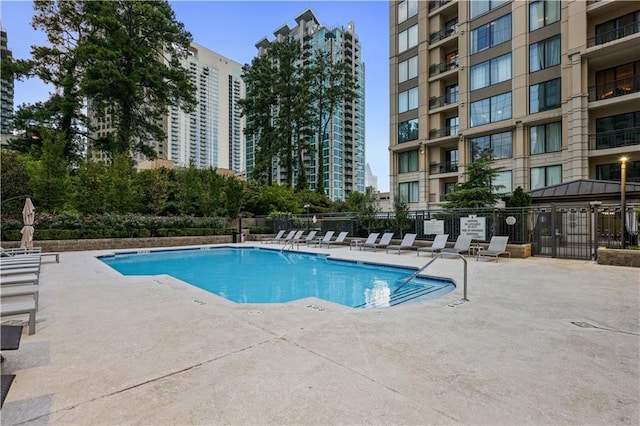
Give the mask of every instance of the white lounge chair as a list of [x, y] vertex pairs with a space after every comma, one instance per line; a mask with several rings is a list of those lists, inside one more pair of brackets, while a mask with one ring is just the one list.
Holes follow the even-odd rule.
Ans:
[[476, 260], [478, 261], [480, 257], [494, 257], [497, 263], [499, 256], [503, 255], [507, 255], [507, 257], [510, 257], [510, 253], [506, 249], [508, 241], [509, 236], [493, 236], [490, 241], [488, 248], [485, 250], [480, 250], [478, 251]]
[[322, 246], [322, 244], [326, 243], [331, 240], [335, 232], [336, 231], [327, 231], [322, 239], [319, 240], [315, 240], [309, 243], [309, 245], [313, 244], [316, 246]]
[[367, 239], [363, 242], [356, 240], [352, 241], [350, 245], [350, 250], [354, 248], [358, 248], [362, 251], [362, 248], [365, 244], [370, 245], [375, 243], [379, 235], [379, 233], [370, 233]]
[[269, 238], [262, 240], [262, 243], [268, 243], [277, 242], [281, 240], [283, 236], [286, 231], [283, 229], [278, 232], [275, 237]]
[[317, 232], [315, 229], [314, 231], [310, 231], [308, 235], [303, 239], [300, 241], [305, 243], [308, 245], [313, 241], [317, 233]]
[[396, 245], [387, 245], [386, 250], [387, 254], [391, 250], [398, 250], [398, 254], [400, 254], [401, 250], [408, 250], [412, 249], [416, 238], [417, 234], [413, 233], [407, 233], [404, 237], [400, 244]]
[[340, 245], [344, 244], [344, 242], [348, 234], [348, 232], [344, 231], [339, 233], [338, 237], [334, 240], [330, 240], [322, 243], [321, 245], [322, 247], [322, 244], [326, 244], [328, 248], [333, 245]]
[[389, 233], [384, 233], [379, 242], [375, 243], [369, 243], [371, 244], [365, 243], [361, 246], [365, 250], [368, 248], [376, 249], [379, 248], [385, 248], [390, 244], [394, 234], [393, 232], [387, 232]]
[[450, 254], [460, 254], [468, 252], [473, 238], [470, 236], [463, 235], [459, 235], [453, 248], [444, 248], [440, 250], [441, 255]]
[[432, 258], [434, 252], [438, 252], [446, 247], [447, 242], [449, 234], [440, 234], [435, 237], [431, 246], [427, 247], [421, 247], [417, 249], [417, 256], [419, 256], [421, 252], [427, 252], [431, 253]]
[[294, 243], [299, 241], [301, 238], [304, 232], [304, 230], [300, 230], [296, 231], [291, 231], [294, 232], [291, 236], [292, 237], [286, 236], [288, 237], [284, 239], [283, 243], [288, 244]]

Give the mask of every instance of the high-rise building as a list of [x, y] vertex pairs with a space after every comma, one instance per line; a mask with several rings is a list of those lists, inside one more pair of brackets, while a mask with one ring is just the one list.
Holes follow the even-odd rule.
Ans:
[[[310, 190], [316, 190], [318, 179], [323, 179], [326, 193], [329, 198], [335, 201], [342, 201], [353, 191], [364, 193], [365, 182], [364, 71], [364, 65], [362, 61], [360, 44], [355, 31], [355, 26], [353, 22], [344, 27], [329, 28], [320, 24], [314, 13], [309, 8], [295, 18], [296, 26], [292, 28], [285, 24], [274, 31], [275, 42], [291, 38], [300, 42], [301, 54], [300, 60], [303, 66], [311, 64], [314, 52], [329, 52], [344, 62], [349, 70], [357, 87], [356, 98], [346, 100], [337, 107], [329, 123], [324, 141], [323, 169], [319, 177], [318, 173], [315, 152], [317, 152], [315, 137], [311, 142], [311, 151], [304, 154]], [[247, 136], [247, 175], [249, 179], [254, 166], [254, 156], [258, 141], [253, 137]], [[274, 161], [273, 170], [274, 181], [280, 183], [286, 182], [286, 168]], [[263, 54], [272, 42], [265, 38], [257, 42], [258, 54]]]
[[[12, 129], [10, 120], [13, 113], [14, 97], [14, 82], [13, 78], [7, 78], [6, 73], [2, 73], [2, 77], [0, 77], [0, 133], [2, 137], [2, 144], [12, 135]], [[0, 55], [2, 60], [12, 57], [12, 53], [8, 46], [8, 40], [6, 31], [2, 30], [0, 26]]]
[[244, 174], [244, 121], [238, 101], [245, 96], [245, 88], [242, 79], [242, 65], [218, 54], [202, 46], [192, 42], [188, 57], [184, 65], [189, 72], [192, 82], [196, 87], [197, 106], [193, 112], [187, 113], [176, 107], [170, 108], [165, 131], [167, 135], [166, 145], [163, 149], [164, 158], [173, 161], [178, 167], [188, 167], [191, 162], [198, 168], [216, 167], [230, 169], [237, 174]]
[[620, 156], [628, 155], [627, 176], [629, 180], [640, 180], [640, 3], [633, 1], [554, 0], [524, 1], [489, 0], [481, 1], [442, 0], [432, 1], [403, 0], [390, 2], [390, 55], [391, 131], [390, 146], [391, 194], [402, 195], [413, 209], [438, 208], [457, 182], [465, 180], [465, 168], [485, 150], [492, 149], [495, 167], [501, 167], [495, 185], [502, 185], [506, 195], [519, 186], [527, 191], [580, 179], [620, 180]]
[[[173, 106], [169, 108], [162, 124], [166, 135], [165, 140], [153, 143], [159, 159], [172, 161], [177, 167], [189, 167], [191, 163], [197, 168], [212, 168], [230, 169], [237, 175], [244, 175], [245, 168], [244, 155], [244, 121], [238, 101], [245, 96], [245, 85], [241, 78], [242, 67], [239, 63], [218, 54], [192, 41], [187, 57], [183, 63], [196, 89], [195, 95], [196, 103], [195, 109], [190, 113]], [[90, 114], [97, 125], [96, 137], [103, 137], [114, 129], [111, 115], [107, 113], [104, 117], [96, 117], [91, 111], [91, 102], [88, 103]], [[139, 154], [134, 159], [141, 161], [147, 160]]]

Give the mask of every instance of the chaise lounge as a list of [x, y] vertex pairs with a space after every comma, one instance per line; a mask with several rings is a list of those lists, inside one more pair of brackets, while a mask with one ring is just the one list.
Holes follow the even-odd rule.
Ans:
[[440, 234], [435, 237], [431, 246], [427, 247], [419, 247], [417, 250], [417, 256], [419, 256], [421, 252], [427, 252], [431, 253], [432, 258], [434, 252], [438, 252], [445, 248], [447, 243], [449, 234]]
[[398, 250], [398, 254], [400, 254], [401, 250], [408, 250], [412, 249], [416, 238], [417, 234], [413, 233], [407, 233], [404, 237], [400, 244], [396, 245], [387, 245], [386, 250], [387, 254], [391, 250]]
[[506, 249], [508, 241], [509, 236], [493, 236], [490, 241], [488, 248], [485, 250], [480, 250], [478, 251], [476, 260], [478, 261], [481, 257], [494, 257], [497, 263], [499, 256], [503, 255], [507, 255], [507, 257], [510, 257], [510, 253]]

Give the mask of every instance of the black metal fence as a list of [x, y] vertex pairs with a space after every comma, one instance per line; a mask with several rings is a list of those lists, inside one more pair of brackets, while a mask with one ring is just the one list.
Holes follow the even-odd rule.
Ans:
[[582, 206], [563, 206], [553, 205], [522, 208], [507, 208], [424, 210], [410, 212], [406, 228], [399, 230], [393, 212], [380, 213], [369, 223], [360, 223], [352, 213], [306, 214], [284, 220], [259, 219], [263, 226], [271, 227], [275, 233], [280, 229], [295, 229], [318, 230], [320, 234], [330, 230], [338, 232], [347, 230], [352, 237], [366, 237], [369, 232], [394, 232], [397, 239], [406, 233], [416, 233], [418, 240], [432, 240], [438, 234], [449, 234], [448, 240], [453, 243], [460, 234], [473, 235], [474, 241], [487, 242], [494, 236], [508, 236], [510, 244], [531, 244], [532, 255], [587, 260], [597, 257], [597, 247], [620, 248], [624, 239], [626, 246], [638, 246], [638, 217], [640, 213], [640, 205], [626, 205], [624, 233], [622, 227], [622, 213], [620, 205], [598, 205], [586, 204]]

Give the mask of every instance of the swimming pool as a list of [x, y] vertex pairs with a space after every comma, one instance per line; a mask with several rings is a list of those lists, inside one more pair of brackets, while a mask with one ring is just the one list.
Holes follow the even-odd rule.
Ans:
[[283, 303], [307, 297], [315, 297], [351, 307], [378, 307], [436, 298], [452, 291], [456, 287], [451, 280], [419, 277], [404, 285], [400, 292], [392, 294], [415, 269], [330, 259], [322, 255], [287, 252], [271, 249], [253, 248], [210, 247], [201, 249], [179, 249], [120, 253], [98, 258], [123, 275], [153, 275], [166, 274], [237, 303]]

